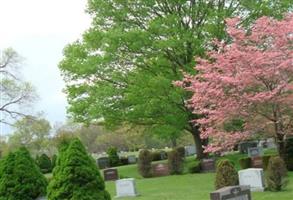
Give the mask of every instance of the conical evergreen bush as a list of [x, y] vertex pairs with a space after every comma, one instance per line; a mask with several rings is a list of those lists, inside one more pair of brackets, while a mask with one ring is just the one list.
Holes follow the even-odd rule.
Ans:
[[9, 155], [1, 161], [0, 168], [0, 200], [34, 200], [40, 196], [45, 195], [47, 183], [46, 179], [43, 175], [38, 167], [35, 162], [30, 155], [27, 149], [23, 147], [14, 152], [9, 153]]
[[89, 156], [81, 142], [77, 139], [73, 139], [68, 145], [62, 145], [59, 152], [56, 165], [53, 171], [53, 177], [48, 187], [48, 196], [47, 194], [49, 200], [111, 200], [109, 193], [105, 190], [105, 186], [104, 182], [96, 165], [93, 159]]

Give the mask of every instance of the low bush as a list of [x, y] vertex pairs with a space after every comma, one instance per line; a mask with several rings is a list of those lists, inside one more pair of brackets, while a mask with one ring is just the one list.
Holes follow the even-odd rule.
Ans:
[[286, 186], [288, 182], [287, 175], [287, 171], [285, 163], [280, 157], [276, 156], [275, 157], [271, 157], [268, 164], [266, 178], [267, 182], [267, 186], [268, 190], [273, 191], [281, 191]]
[[216, 170], [216, 174], [215, 185], [216, 189], [219, 189], [223, 187], [230, 186], [238, 185], [239, 180], [238, 179], [238, 175], [237, 171], [232, 163], [228, 160], [220, 160], [217, 164]]
[[250, 157], [247, 157], [239, 159], [239, 162], [241, 169], [246, 169], [251, 167], [251, 158]]
[[120, 162], [119, 156], [118, 155], [117, 148], [115, 147], [110, 147], [107, 151], [108, 156], [109, 160], [110, 166], [113, 167], [119, 166]]
[[267, 170], [267, 169], [269, 162], [269, 161], [272, 156], [270, 155], [266, 155], [262, 156], [263, 169], [266, 170]]
[[201, 168], [200, 161], [198, 160], [194, 160], [196, 161], [193, 161], [189, 163], [188, 164], [187, 166], [189, 174], [190, 173], [199, 173], [201, 172]]
[[173, 151], [169, 152], [168, 157], [168, 161], [169, 169], [171, 174], [182, 174], [183, 172], [183, 159], [179, 152], [175, 150], [171, 150]]
[[36, 158], [36, 162], [40, 169], [41, 169], [42, 173], [50, 173], [52, 170], [52, 164], [50, 159], [46, 154], [42, 154], [42, 155]]
[[56, 164], [57, 156], [58, 155], [54, 154], [51, 159], [52, 163], [52, 170], [54, 168]]
[[152, 153], [148, 150], [144, 149], [139, 152], [138, 161], [138, 170], [141, 176], [145, 178], [151, 177], [152, 175]]

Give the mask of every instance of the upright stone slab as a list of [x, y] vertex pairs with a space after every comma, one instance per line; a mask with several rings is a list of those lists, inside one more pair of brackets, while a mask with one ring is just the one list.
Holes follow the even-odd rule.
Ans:
[[128, 163], [130, 164], [134, 164], [138, 161], [137, 160], [135, 155], [132, 155], [128, 156]]
[[195, 146], [187, 146], [183, 147], [185, 148], [185, 156], [189, 156], [194, 155], [196, 154], [196, 150]]
[[249, 185], [252, 192], [253, 191], [259, 191], [263, 192], [264, 190], [265, 185], [263, 169], [255, 168], [251, 168], [242, 170], [241, 169], [238, 173], [239, 177], [239, 185]]
[[105, 169], [103, 172], [104, 176], [104, 180], [107, 181], [114, 181], [119, 179], [118, 174], [118, 170], [113, 168], [109, 168], [111, 169]]
[[215, 159], [211, 158], [212, 159], [203, 159], [201, 162], [201, 171], [204, 172], [214, 172], [216, 167], [215, 166]]
[[248, 148], [248, 155], [251, 159], [251, 167], [254, 168], [262, 168], [263, 166], [262, 158], [263, 154], [263, 149], [260, 147], [252, 147]]
[[129, 178], [125, 179], [122, 179], [118, 180], [115, 182], [116, 186], [116, 196], [117, 198], [122, 197], [131, 197], [138, 196], [137, 189], [136, 191], [136, 186], [134, 178]]
[[158, 164], [153, 164], [152, 167], [153, 176], [156, 177], [162, 176], [166, 176], [170, 174], [169, 168], [167, 164], [160, 163]]
[[248, 148], [255, 147], [257, 147], [258, 143], [254, 141], [244, 141], [246, 142], [241, 142], [239, 145], [239, 149], [240, 153], [245, 154], [249, 153], [248, 152]]
[[227, 186], [229, 187], [225, 187], [211, 193], [210, 194], [210, 200], [251, 200], [251, 194], [250, 187], [248, 186]]
[[102, 158], [98, 158], [97, 161], [98, 167], [101, 169], [109, 168], [110, 166], [109, 158], [107, 157], [100, 157]]

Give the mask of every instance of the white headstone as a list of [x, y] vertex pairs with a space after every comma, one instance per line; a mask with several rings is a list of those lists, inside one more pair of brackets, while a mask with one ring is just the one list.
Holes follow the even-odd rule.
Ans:
[[241, 170], [238, 172], [239, 178], [239, 185], [249, 185], [252, 192], [253, 191], [259, 191], [263, 192], [265, 186], [263, 169], [257, 168], [248, 168], [250, 169]]
[[196, 150], [195, 146], [185, 146], [185, 156], [188, 156], [196, 154]]
[[121, 179], [116, 181], [116, 197], [121, 197], [138, 196], [136, 188], [136, 186], [134, 178], [128, 178], [126, 179]]

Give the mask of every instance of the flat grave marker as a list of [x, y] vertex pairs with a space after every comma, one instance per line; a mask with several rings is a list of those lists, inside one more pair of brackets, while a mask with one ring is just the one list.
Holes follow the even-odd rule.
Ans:
[[251, 192], [249, 186], [228, 186], [215, 191], [211, 193], [210, 194], [210, 200], [251, 200]]

